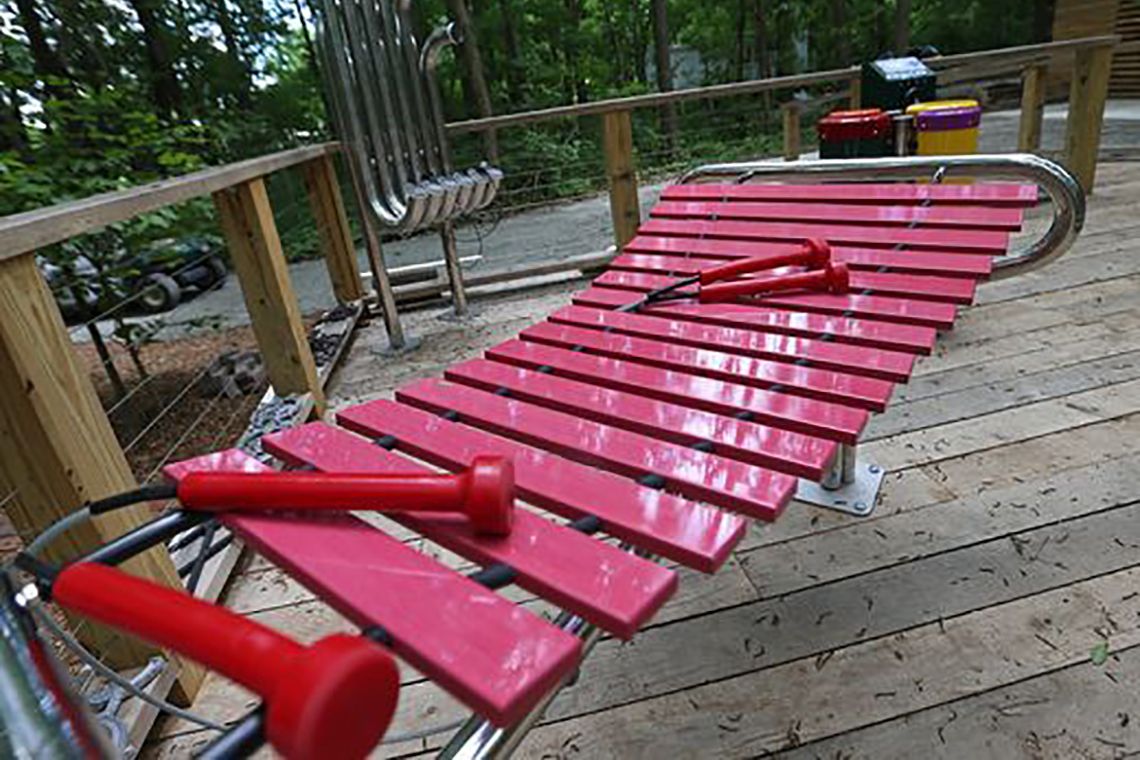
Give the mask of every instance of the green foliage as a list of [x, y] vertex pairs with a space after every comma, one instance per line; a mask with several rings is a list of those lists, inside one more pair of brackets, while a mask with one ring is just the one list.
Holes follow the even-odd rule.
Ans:
[[[0, 216], [136, 185], [322, 138], [325, 134], [323, 105], [300, 30], [286, 26], [281, 8], [258, 0], [193, 0], [175, 5], [142, 0], [114, 4], [97, 0], [34, 0], [30, 16], [14, 3], [0, 4]], [[92, 261], [110, 283], [132, 273], [120, 263], [155, 239], [217, 232], [209, 199], [201, 199], [159, 211], [40, 253], [63, 265], [80, 253]], [[157, 103], [155, 85], [164, 70], [174, 75], [177, 109], [166, 113]], [[153, 29], [140, 24], [140, 10], [148, 7], [155, 16]], [[44, 46], [33, 48], [29, 30], [37, 27]], [[154, 43], [165, 47], [165, 58], [152, 52]]]
[[[7, 214], [134, 185], [327, 137], [324, 104], [307, 40], [296, 18], [297, 0], [119, 0], [0, 0], [0, 214]], [[653, 0], [466, 0], [481, 53], [487, 89], [495, 112], [518, 111], [653, 91]], [[850, 65], [893, 47], [896, 4], [891, 0], [668, 0], [668, 40], [700, 55], [699, 83], [712, 84], [750, 77]], [[696, 161], [770, 154], [776, 149], [774, 103], [771, 98], [745, 98], [688, 105], [678, 108], [678, 132], [666, 135], [661, 114], [647, 110], [635, 116], [635, 141], [643, 174], [662, 174]], [[596, 118], [507, 130], [499, 135], [501, 162], [508, 172], [512, 205], [575, 196], [597, 190], [604, 179]], [[911, 0], [910, 41], [954, 52], [1037, 41], [1048, 25], [1051, 4], [1037, 0]], [[154, 239], [212, 232], [216, 228], [208, 200], [158, 212], [43, 253], [63, 263], [80, 252], [103, 268]], [[309, 255], [318, 243], [298, 186], [274, 189], [282, 237], [290, 255]], [[475, 116], [472, 78], [455, 55], [444, 55], [439, 72], [446, 112], [451, 120]], [[412, 6], [420, 34], [446, 19], [456, 0], [421, 0]], [[478, 134], [456, 140], [456, 161], [470, 166], [485, 156]]]

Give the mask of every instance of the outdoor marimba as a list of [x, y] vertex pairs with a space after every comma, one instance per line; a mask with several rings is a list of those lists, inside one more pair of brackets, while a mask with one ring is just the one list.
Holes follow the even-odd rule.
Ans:
[[[380, 737], [396, 699], [383, 652], [398, 656], [477, 714], [443, 752], [451, 758], [507, 755], [563, 683], [571, 679], [600, 630], [627, 640], [660, 610], [677, 587], [677, 575], [654, 558], [711, 574], [724, 564], [751, 519], [774, 521], [795, 497], [867, 515], [882, 473], [854, 455], [869, 414], [885, 410], [895, 384], [904, 382], [985, 279], [1031, 269], [1065, 252], [1083, 225], [1084, 197], [1072, 177], [1054, 163], [1032, 156], [975, 156], [712, 166], [667, 189], [637, 235], [572, 303], [476, 358], [396, 389], [395, 398], [368, 402], [338, 412], [335, 423], [317, 422], [264, 437], [262, 447], [286, 470], [365, 476], [425, 476], [431, 467], [460, 474], [489, 457], [510, 460], [516, 505], [509, 534], [483, 530], [466, 511], [396, 511], [395, 522], [483, 568], [465, 576], [349, 513], [221, 511], [222, 522], [360, 628], [367, 646], [340, 642], [315, 655], [275, 640], [269, 648], [296, 659], [324, 657], [377, 708], [337, 717], [337, 733], [355, 751]], [[175, 641], [153, 627], [141, 632], [169, 647], [185, 646], [235, 680], [257, 682], [267, 703], [207, 749], [206, 756], [228, 756], [255, 748], [266, 734], [277, 748], [303, 757], [312, 749], [336, 686], [313, 675], [314, 703], [213, 650], [225, 643]], [[268, 473], [274, 468], [236, 449], [171, 465], [166, 471], [180, 497], [200, 473]], [[1037, 202], [1039, 186], [1052, 198], [1053, 221], [1043, 236], [1023, 251], [1007, 253], [1026, 209]], [[514, 583], [564, 610], [550, 623], [495, 592]], [[114, 564], [132, 552], [130, 536], [88, 559]], [[98, 618], [101, 609], [71, 583], [66, 598]], [[433, 504], [466, 499], [457, 480]], [[940, 184], [943, 171], [972, 178], [971, 184]], [[307, 735], [280, 717], [282, 711], [310, 728]], [[224, 507], [227, 496], [212, 492], [213, 507]], [[376, 674], [371, 692], [358, 673]], [[1034, 184], [990, 181], [1004, 175]]]

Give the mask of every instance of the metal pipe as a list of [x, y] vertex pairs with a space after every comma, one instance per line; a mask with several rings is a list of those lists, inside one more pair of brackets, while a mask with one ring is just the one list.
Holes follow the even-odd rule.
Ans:
[[[519, 722], [507, 727], [497, 727], [481, 716], [473, 716], [451, 739], [438, 756], [441, 760], [489, 760], [509, 757], [531, 728], [541, 717], [546, 709], [561, 690], [574, 677], [570, 677], [548, 692], [533, 710]], [[553, 623], [563, 630], [579, 637], [582, 641], [582, 655], [584, 660], [600, 637], [601, 631], [580, 617], [567, 612], [561, 612]]]
[[440, 181], [444, 189], [444, 199], [438, 218], [446, 224], [457, 216], [470, 210], [465, 202], [470, 196], [466, 186], [469, 182], [465, 174], [453, 174], [452, 163], [445, 130], [445, 122], [436, 74], [440, 54], [444, 48], [459, 44], [462, 40], [456, 23], [450, 22], [436, 28], [425, 41], [420, 51], [418, 66], [420, 80], [427, 93], [429, 129], [432, 140], [432, 149], [438, 157], [439, 164], [444, 175]]
[[400, 217], [405, 213], [400, 178], [393, 175], [391, 156], [393, 148], [385, 139], [385, 122], [390, 122], [377, 100], [378, 94], [374, 85], [381, 73], [370, 43], [371, 35], [363, 6], [355, 0], [342, 0], [343, 42], [342, 55], [350, 56], [345, 81], [349, 89], [346, 99], [349, 108], [355, 111], [355, 121], [368, 149], [370, 175], [374, 176], [378, 182], [387, 206], [393, 216]]
[[409, 162], [409, 152], [415, 148], [407, 143], [406, 131], [399, 129], [401, 114], [393, 97], [391, 84], [389, 80], [391, 68], [391, 43], [386, 37], [383, 24], [377, 13], [375, 5], [367, 0], [360, 2], [366, 37], [363, 42], [367, 55], [366, 62], [371, 64], [370, 79], [374, 82], [382, 113], [373, 113], [372, 117], [382, 122], [387, 139], [386, 144], [387, 152], [383, 157], [394, 174], [398, 193], [405, 198], [410, 175], [419, 180]]
[[1006, 255], [995, 259], [993, 279], [1003, 278], [1038, 268], [1060, 257], [1071, 247], [1083, 227], [1085, 216], [1085, 196], [1080, 184], [1065, 168], [1050, 160], [1031, 154], [980, 154], [956, 156], [931, 156], [799, 161], [794, 164], [773, 161], [714, 164], [699, 167], [685, 174], [680, 183], [704, 182], [729, 179], [740, 184], [755, 180], [794, 182], [900, 180], [929, 177], [932, 171], [941, 169], [978, 179], [1017, 178], [1031, 181], [1044, 190], [1051, 200], [1053, 213], [1050, 226], [1040, 238]]
[[431, 146], [421, 140], [421, 130], [414, 128], [420, 117], [410, 100], [409, 87], [415, 87], [415, 82], [408, 79], [406, 69], [405, 41], [401, 32], [402, 21], [392, 10], [390, 2], [379, 0], [380, 22], [378, 37], [384, 39], [386, 59], [385, 82], [395, 93], [398, 113], [392, 124], [400, 133], [407, 146], [405, 157], [412, 181], [405, 184], [401, 190], [414, 211], [397, 227], [402, 231], [409, 232], [432, 224], [438, 213], [440, 202], [437, 196], [441, 190], [433, 178], [433, 172], [426, 158]]
[[440, 55], [445, 48], [459, 44], [463, 41], [457, 26], [453, 21], [435, 28], [425, 41], [420, 53], [419, 64], [420, 74], [427, 91], [429, 106], [429, 115], [435, 148], [438, 152], [443, 172], [452, 173], [452, 163], [445, 128], [445, 119], [438, 87], [437, 70]]
[[414, 122], [415, 114], [410, 102], [405, 79], [401, 76], [403, 63], [397, 20], [392, 11], [388, 0], [378, 0], [382, 25], [382, 33], [385, 44], [387, 66], [385, 74], [395, 94], [395, 101], [398, 108], [400, 132], [408, 147], [406, 158], [413, 181], [417, 184], [423, 181], [428, 174], [423, 154], [424, 147], [419, 141], [417, 132], [407, 127]]
[[333, 107], [333, 116], [341, 139], [350, 146], [350, 164], [362, 190], [361, 195], [367, 208], [363, 209], [390, 226], [398, 224], [408, 215], [408, 208], [391, 194], [377, 187], [377, 177], [371, 158], [373, 145], [359, 127], [363, 122], [357, 106], [354, 83], [358, 80], [353, 72], [354, 64], [344, 24], [344, 16], [348, 14], [347, 8], [342, 11], [336, 0], [324, 0], [321, 14], [317, 14], [317, 26], [318, 48], [325, 60], [324, 70], [328, 72], [328, 88]]
[[423, 96], [423, 84], [420, 76], [418, 46], [413, 30], [411, 15], [412, 0], [395, 0], [396, 31], [403, 65], [396, 67], [406, 86], [415, 116], [411, 127], [418, 131], [418, 136], [424, 149], [425, 164], [428, 168], [431, 175], [438, 176], [442, 173], [438, 157], [432, 149], [432, 134], [428, 113], [428, 109]]
[[26, 607], [30, 601], [13, 589], [9, 575], [4, 571], [0, 576], [0, 756], [16, 758], [68, 758], [113, 757], [117, 755], [95, 723], [90, 712], [73, 692], [65, 671], [57, 662], [53, 653], [37, 636], [34, 623]]
[[420, 49], [411, 27], [411, 0], [321, 0], [321, 13], [317, 14], [317, 39], [333, 118], [340, 136], [350, 150], [350, 168], [363, 197], [362, 208], [385, 226], [407, 232], [441, 223], [486, 205], [494, 198], [502, 173], [488, 167], [457, 173], [452, 167], [435, 69], [442, 49], [460, 42], [458, 27], [450, 23], [435, 30]]
[[448, 220], [445, 211], [453, 207], [458, 186], [446, 181], [438, 148], [435, 143], [430, 111], [424, 95], [424, 90], [428, 85], [421, 73], [419, 46], [414, 34], [411, 13], [412, 0], [395, 0], [395, 12], [399, 42], [403, 65], [396, 67], [409, 93], [414, 116], [411, 125], [422, 145], [425, 165], [430, 176], [426, 183], [432, 201], [422, 226], [428, 226]]
[[375, 45], [382, 47], [384, 68], [378, 77], [379, 86], [395, 95], [390, 98], [391, 109], [387, 121], [390, 129], [399, 136], [401, 148], [400, 158], [405, 170], [404, 180], [398, 191], [409, 207], [408, 215], [395, 226], [402, 231], [410, 231], [429, 224], [434, 211], [432, 187], [429, 182], [430, 170], [424, 160], [425, 145], [420, 142], [417, 130], [407, 128], [417, 117], [408, 100], [407, 83], [402, 74], [404, 58], [398, 20], [393, 14], [389, 3], [382, 0], [377, 7], [372, 0], [361, 0], [367, 4], [373, 25]]

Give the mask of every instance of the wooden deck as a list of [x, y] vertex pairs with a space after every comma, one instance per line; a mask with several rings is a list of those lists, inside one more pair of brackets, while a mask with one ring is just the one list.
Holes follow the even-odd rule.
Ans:
[[[578, 683], [560, 695], [516, 755], [529, 758], [754, 756], [782, 750], [787, 757], [1115, 757], [1140, 750], [1140, 353], [1140, 163], [1101, 166], [1085, 232], [1069, 256], [1036, 274], [983, 286], [977, 306], [968, 309], [885, 415], [875, 419], [863, 454], [890, 470], [881, 503], [871, 518], [856, 519], [796, 504], [775, 525], [754, 527], [727, 566], [714, 577], [682, 571], [680, 593], [656, 621], [629, 644], [604, 638], [584, 665]], [[422, 349], [401, 359], [381, 356], [380, 324], [364, 330], [330, 395], [333, 408], [385, 394], [400, 381], [433, 373], [504, 338], [568, 300], [565, 285], [483, 303], [469, 324], [440, 320], [438, 311], [411, 315], [407, 331], [424, 339]], [[305, 640], [348, 626], [310, 594], [261, 559], [252, 559], [231, 585], [229, 605]], [[459, 706], [408, 670], [396, 732], [447, 724], [463, 716]], [[213, 717], [234, 718], [255, 703], [232, 686], [211, 677], [195, 709]], [[182, 756], [209, 736], [180, 721], [166, 721], [150, 755]], [[438, 748], [445, 735], [388, 745], [383, 754], [403, 756]], [[507, 593], [547, 613], [519, 591]]]

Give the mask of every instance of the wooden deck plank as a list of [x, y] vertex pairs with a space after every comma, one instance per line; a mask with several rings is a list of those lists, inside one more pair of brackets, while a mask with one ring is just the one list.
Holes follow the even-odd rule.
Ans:
[[802, 658], [816, 656], [863, 641], [890, 636], [914, 627], [1061, 587], [1140, 563], [1134, 547], [1140, 539], [1140, 505], [1132, 505], [1065, 523], [998, 538], [974, 546], [783, 595], [718, 612], [714, 626], [706, 615], [643, 633], [636, 647], [620, 647], [616, 641], [600, 644], [584, 664], [580, 681], [556, 700], [547, 713], [548, 721], [599, 711]]
[[896, 406], [889, 416], [873, 417], [862, 440], [869, 441], [894, 436], [1004, 411], [1137, 379], [1140, 375], [1140, 349], [1039, 372], [1021, 375], [1011, 380], [976, 386]]
[[1140, 750], [1140, 692], [1133, 687], [1140, 679], [1140, 646], [1114, 652], [1103, 666], [1084, 662], [960, 700], [781, 753], [782, 760], [806, 760], [820, 758], [851, 758], [938, 757], [950, 752], [959, 757], [1095, 758], [1133, 755]]
[[[928, 624], [907, 632], [839, 650], [823, 663], [813, 656], [603, 712], [540, 726], [519, 746], [521, 756], [540, 756], [573, 748], [584, 757], [679, 756], [688, 755], [737, 757], [786, 748], [921, 709], [1086, 660], [1092, 648], [1103, 641], [1100, 630], [1109, 625], [1105, 611], [1112, 609], [1114, 647], [1140, 644], [1140, 595], [1132, 593], [1140, 579], [1140, 569], [1129, 569], [983, 610]], [[840, 705], [858, 705], [857, 709], [836, 709]]]
[[863, 446], [864, 455], [891, 471], [921, 464], [928, 464], [962, 454], [974, 452], [1118, 417], [1140, 408], [1140, 380], [1131, 380], [1044, 401], [1030, 404], [944, 425], [881, 439]]
[[827, 531], [741, 553], [740, 561], [763, 597], [787, 593], [871, 571], [881, 567], [912, 562], [920, 558], [977, 542], [1096, 512], [1135, 498], [1135, 473], [1140, 460], [1130, 457], [1059, 474], [1051, 478], [987, 492], [983, 498], [970, 496], [921, 509], [903, 511], [886, 518], [840, 530]]
[[915, 375], [908, 384], [896, 390], [892, 408], [908, 402], [1056, 368], [1109, 356], [1140, 348], [1140, 311], [1122, 313], [1118, 319], [1084, 325], [1065, 325], [1065, 330], [1056, 334], [1023, 341], [1022, 346], [1025, 350], [1015, 350], [1000, 361], [969, 362]]
[[[873, 529], [873, 524], [901, 513], [946, 505], [957, 501], [977, 505], [979, 499], [1018, 486], [1030, 487], [1047, 479], [1066, 475], [1076, 477], [1079, 469], [1133, 456], [1140, 451], [1140, 415], [1131, 415], [1120, 419], [1067, 431], [888, 475], [875, 513], [858, 521], [843, 519], [842, 514], [794, 503], [777, 524], [752, 527], [738, 547], [739, 556], [759, 547], [793, 541], [834, 531]], [[1021, 501], [1036, 498], [1032, 491], [1026, 490]]]

